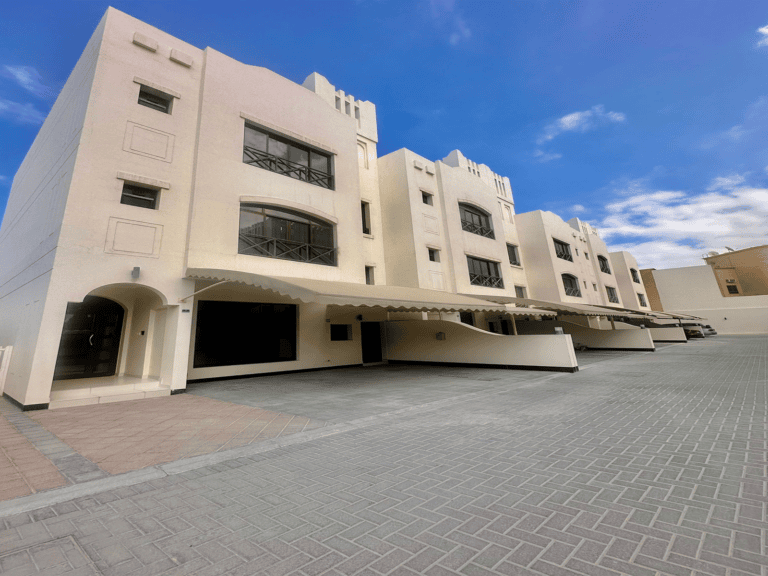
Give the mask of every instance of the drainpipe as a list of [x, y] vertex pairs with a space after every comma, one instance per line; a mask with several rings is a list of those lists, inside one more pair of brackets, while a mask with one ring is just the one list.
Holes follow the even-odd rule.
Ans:
[[513, 331], [513, 335], [517, 336], [518, 334], [516, 326], [515, 316], [510, 314], [512, 327]]
[[614, 317], [610, 317], [610, 321], [612, 328], [612, 330], [614, 330], [616, 329], [615, 324]]

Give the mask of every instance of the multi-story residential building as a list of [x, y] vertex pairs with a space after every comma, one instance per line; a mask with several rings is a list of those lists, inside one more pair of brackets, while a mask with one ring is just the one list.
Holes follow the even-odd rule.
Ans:
[[[421, 220], [399, 235], [400, 212], [389, 213], [392, 188], [380, 189], [375, 106], [345, 94], [314, 73], [300, 86], [266, 69], [240, 63], [211, 48], [201, 50], [110, 7], [100, 23], [16, 175], [0, 232], [0, 347], [14, 347], [2, 392], [23, 407], [67, 406], [169, 394], [183, 389], [190, 380], [360, 364], [389, 359], [548, 366], [577, 369], [569, 338], [555, 335], [509, 339], [441, 319], [424, 326], [424, 314], [489, 313], [501, 320], [510, 316], [503, 306], [468, 296], [511, 289], [525, 278], [517, 264], [505, 264], [517, 238], [503, 216], [514, 213], [509, 182], [474, 164], [465, 170], [458, 152], [439, 163], [424, 163], [406, 197], [427, 209], [424, 193], [438, 195], [431, 215], [439, 234], [427, 233], [424, 211], [412, 209]], [[418, 263], [394, 257], [402, 241], [413, 247]], [[434, 269], [429, 248], [451, 254], [441, 269]], [[551, 315], [526, 309], [522, 315]]]
[[649, 299], [639, 271], [639, 267], [634, 257], [629, 252], [623, 251], [613, 252], [609, 254], [612, 269], [616, 279], [621, 299], [625, 306], [631, 309], [643, 311], [651, 311]]
[[[434, 162], [403, 148], [379, 159], [380, 190], [384, 210], [387, 214], [399, 216], [386, 219], [384, 223], [387, 238], [399, 240], [385, 242], [385, 255], [392, 282], [401, 285], [435, 289], [480, 297], [527, 296], [527, 281], [520, 257], [519, 242], [514, 224], [514, 203], [509, 179], [493, 172], [486, 166], [467, 159], [456, 149], [445, 158]], [[509, 332], [509, 325], [497, 315], [485, 317], [467, 312], [461, 318], [463, 322], [494, 331]]]
[[532, 298], [554, 302], [602, 306], [609, 303], [622, 305], [610, 268], [602, 262], [607, 261], [608, 251], [592, 227], [575, 218], [566, 222], [552, 212], [534, 211], [518, 214], [515, 218], [521, 245], [522, 260], [530, 287], [529, 291]]

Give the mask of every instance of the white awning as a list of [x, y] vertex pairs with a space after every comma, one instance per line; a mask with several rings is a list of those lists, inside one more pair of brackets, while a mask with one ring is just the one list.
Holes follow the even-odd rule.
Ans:
[[258, 287], [302, 302], [341, 306], [366, 307], [377, 307], [392, 311], [489, 311], [503, 313], [508, 311], [503, 305], [494, 304], [482, 299], [440, 291], [406, 287], [378, 285], [371, 285], [299, 278], [274, 277], [236, 271], [196, 268], [188, 268], [186, 276], [191, 279], [238, 283]]
[[526, 298], [520, 298], [500, 295], [496, 296], [491, 295], [487, 296], [481, 297], [493, 302], [508, 304], [515, 304], [515, 309], [508, 306], [507, 310], [524, 310], [527, 308], [519, 308], [529, 306], [538, 309], [552, 311], [566, 315], [604, 316], [609, 317], [622, 317], [645, 318], [647, 316], [641, 312], [630, 312], [583, 304], [551, 302]]

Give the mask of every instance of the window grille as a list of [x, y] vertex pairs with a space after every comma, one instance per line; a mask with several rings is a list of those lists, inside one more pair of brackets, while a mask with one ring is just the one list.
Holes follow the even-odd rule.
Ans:
[[562, 274], [561, 276], [563, 283], [564, 289], [567, 296], [581, 297], [581, 293], [579, 285], [578, 280], [575, 276], [568, 274]]
[[495, 239], [494, 233], [489, 215], [477, 208], [464, 204], [459, 204], [460, 216], [461, 218], [462, 230], [488, 238]]
[[571, 252], [570, 245], [559, 240], [553, 239], [556, 255], [558, 258], [572, 262], [573, 262], [573, 258]]
[[504, 288], [503, 278], [500, 272], [499, 264], [500, 263], [467, 256], [470, 280], [470, 284], [495, 288]]
[[308, 147], [302, 144], [253, 126], [246, 124], [243, 151], [243, 162], [247, 164], [297, 179], [318, 186], [329, 189], [334, 189], [334, 178], [332, 174], [331, 155]]

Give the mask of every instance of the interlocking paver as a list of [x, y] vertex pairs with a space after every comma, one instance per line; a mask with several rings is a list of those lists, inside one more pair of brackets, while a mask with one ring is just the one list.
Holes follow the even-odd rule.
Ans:
[[[273, 377], [202, 386], [194, 394], [212, 390], [224, 405], [240, 397], [248, 410], [266, 409], [257, 403], [262, 390], [268, 407], [316, 421], [345, 422], [395, 409], [388, 417], [356, 424], [342, 432], [231, 460], [0, 519], [0, 565], [24, 562], [38, 573], [92, 569], [117, 574], [269, 574], [382, 576], [386, 574], [469, 575], [665, 575], [768, 576], [765, 467], [768, 431], [768, 337], [716, 337], [647, 354], [600, 354], [579, 373], [552, 376], [539, 373], [426, 367], [394, 367]], [[79, 542], [81, 567], [54, 551], [28, 549], [49, 544], [59, 537]]]

